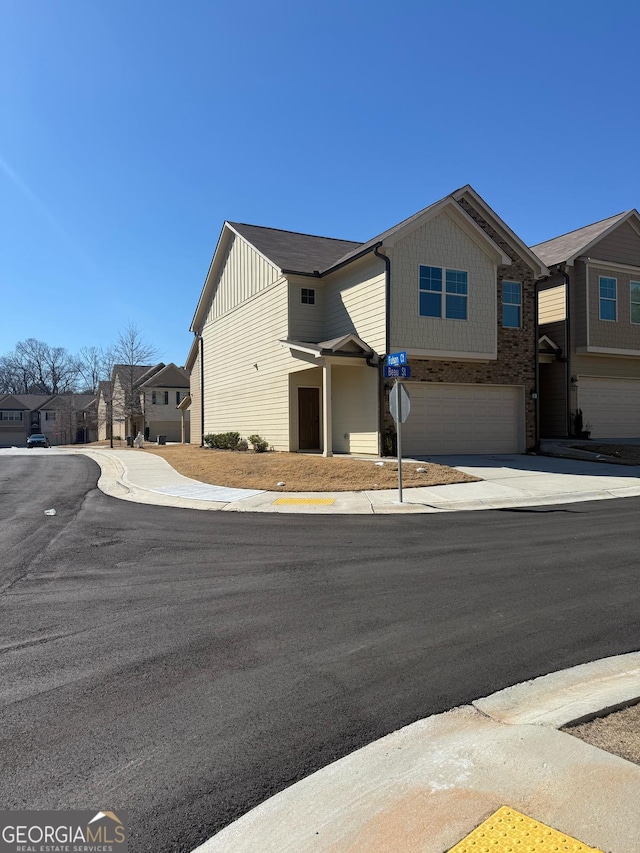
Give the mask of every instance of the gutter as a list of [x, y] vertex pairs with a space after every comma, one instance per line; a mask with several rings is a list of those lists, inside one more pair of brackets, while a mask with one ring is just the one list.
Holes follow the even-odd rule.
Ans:
[[382, 242], [378, 242], [373, 248], [374, 254], [385, 262], [385, 353], [381, 356], [378, 367], [379, 371], [379, 455], [383, 457], [384, 443], [383, 445], [384, 427], [384, 407], [385, 401], [383, 367], [386, 356], [390, 350], [390, 325], [391, 311], [390, 307], [391, 287], [391, 262], [388, 256], [379, 252]]
[[340, 269], [345, 266], [359, 259], [372, 251], [375, 251], [382, 243], [378, 243], [364, 249], [340, 262], [322, 271], [316, 270], [312, 272], [306, 272], [290, 269], [280, 269], [283, 274], [309, 277], [314, 278], [321, 278]]

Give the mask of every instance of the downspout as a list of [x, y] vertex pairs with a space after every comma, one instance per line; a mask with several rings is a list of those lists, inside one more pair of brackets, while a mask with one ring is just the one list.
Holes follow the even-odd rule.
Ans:
[[566, 367], [566, 394], [567, 404], [566, 408], [567, 430], [567, 437], [570, 437], [572, 433], [571, 410], [571, 340], [570, 335], [571, 331], [570, 318], [570, 278], [567, 272], [560, 265], [558, 269], [565, 281], [565, 310], [566, 314], [565, 325]]
[[385, 351], [379, 363], [379, 455], [384, 456], [384, 408], [385, 404], [384, 385], [384, 377], [383, 372], [384, 360], [390, 349], [390, 325], [391, 309], [390, 305], [391, 287], [391, 262], [388, 256], [379, 252], [382, 242], [381, 242], [374, 247], [374, 254], [379, 258], [383, 260], [385, 264]]
[[200, 374], [201, 412], [201, 441], [200, 446], [204, 448], [204, 425], [205, 421], [204, 390], [204, 344], [203, 337], [201, 334], [196, 336], [198, 337], [200, 342]]
[[540, 427], [540, 377], [539, 354], [539, 286], [548, 280], [547, 276], [534, 283], [535, 291], [534, 326], [535, 375], [534, 383], [536, 396], [535, 403], [535, 451], [539, 450], [541, 428]]

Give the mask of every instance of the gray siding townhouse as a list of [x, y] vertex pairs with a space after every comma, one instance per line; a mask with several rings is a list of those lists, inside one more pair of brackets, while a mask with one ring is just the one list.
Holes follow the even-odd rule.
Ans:
[[533, 250], [550, 269], [550, 276], [540, 287], [539, 300], [541, 433], [543, 437], [566, 436], [576, 432], [575, 412], [581, 411], [584, 430], [590, 430], [591, 438], [627, 438], [640, 436], [640, 217], [636, 210], [629, 210], [534, 246]]
[[403, 430], [403, 450], [408, 455], [459, 453], [520, 452], [536, 444], [536, 280], [548, 274], [548, 269], [471, 187], [467, 185], [364, 243], [329, 238], [225, 221], [191, 325], [195, 337], [186, 365], [191, 377], [191, 442], [201, 443], [203, 433], [237, 430], [246, 436], [258, 432], [278, 450], [382, 454], [391, 421], [388, 409], [390, 382], [382, 377], [385, 354], [406, 350], [413, 376], [405, 383], [411, 395], [411, 413]]
[[96, 399], [95, 395], [71, 394], [29, 394], [25, 395], [0, 395], [0, 446], [24, 447], [29, 434], [42, 433], [46, 435], [52, 445], [84, 443], [95, 440], [97, 433]]

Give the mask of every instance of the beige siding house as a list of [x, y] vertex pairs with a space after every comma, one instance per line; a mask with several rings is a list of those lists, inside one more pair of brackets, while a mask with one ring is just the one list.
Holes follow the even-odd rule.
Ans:
[[540, 333], [547, 346], [541, 345], [540, 368], [541, 428], [543, 436], [567, 436], [586, 431], [594, 438], [640, 438], [640, 217], [636, 210], [630, 210], [532, 247], [533, 251], [550, 267], [551, 275], [541, 287], [539, 298]]
[[549, 270], [468, 185], [365, 243], [359, 243], [230, 222], [225, 222], [193, 319], [194, 342], [186, 365], [191, 378], [192, 443], [202, 443], [205, 434], [235, 430], [246, 436], [258, 432], [277, 450], [378, 455], [388, 450], [392, 425], [387, 397], [393, 381], [384, 377], [384, 356], [393, 351], [407, 351], [412, 375], [406, 382], [412, 401], [412, 412], [405, 427], [410, 454], [520, 452], [536, 443], [536, 343], [535, 282]]
[[160, 435], [164, 440], [175, 442], [188, 441], [189, 425], [189, 413], [180, 407], [185, 398], [189, 396], [189, 375], [186, 369], [170, 364], [159, 363], [155, 365], [115, 365], [109, 380], [100, 383], [97, 406], [97, 427], [99, 440], [114, 438], [124, 439], [128, 436], [135, 437], [139, 432], [148, 440], [156, 441]]

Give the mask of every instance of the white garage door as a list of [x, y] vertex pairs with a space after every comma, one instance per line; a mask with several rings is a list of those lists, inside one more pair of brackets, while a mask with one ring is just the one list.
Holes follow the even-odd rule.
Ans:
[[402, 428], [402, 455], [452, 454], [516, 453], [525, 451], [524, 426], [524, 404], [523, 389], [515, 386], [463, 385], [452, 385], [437, 383], [405, 383], [411, 399], [410, 415]]
[[583, 424], [585, 429], [591, 429], [592, 438], [640, 438], [640, 380], [624, 379], [611, 379], [604, 377], [591, 377], [579, 375], [578, 380], [578, 405], [583, 413]]
[[26, 436], [24, 430], [19, 431], [0, 431], [0, 446], [9, 446], [26, 447]]

